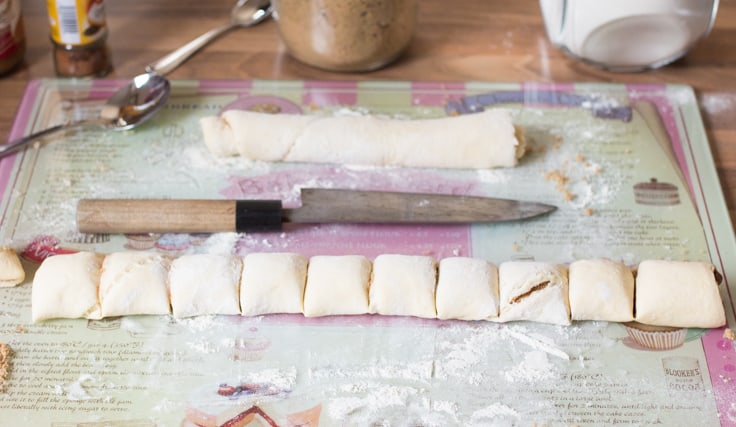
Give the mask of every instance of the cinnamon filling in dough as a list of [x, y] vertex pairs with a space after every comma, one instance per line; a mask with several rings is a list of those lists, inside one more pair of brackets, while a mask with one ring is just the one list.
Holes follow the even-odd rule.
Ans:
[[545, 281], [533, 287], [528, 291], [511, 299], [509, 304], [514, 304], [518, 303], [528, 297], [532, 294], [549, 286], [550, 282], [549, 281]]

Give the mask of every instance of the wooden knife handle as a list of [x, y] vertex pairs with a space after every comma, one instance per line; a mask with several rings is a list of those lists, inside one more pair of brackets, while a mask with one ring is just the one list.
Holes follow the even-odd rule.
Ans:
[[77, 211], [77, 223], [79, 231], [83, 233], [207, 233], [234, 231], [242, 232], [249, 231], [267, 231], [280, 229], [282, 220], [282, 206], [280, 200], [180, 200], [158, 199], [83, 199], [78, 202]]

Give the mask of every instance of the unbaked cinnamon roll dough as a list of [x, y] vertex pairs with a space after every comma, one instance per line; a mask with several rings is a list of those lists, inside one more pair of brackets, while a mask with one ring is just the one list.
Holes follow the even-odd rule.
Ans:
[[508, 261], [500, 264], [499, 269], [500, 306], [499, 321], [504, 322], [522, 320], [564, 325], [570, 324], [570, 312], [568, 296], [568, 279], [567, 268], [562, 265], [541, 262], [523, 261]]
[[592, 259], [588, 260], [578, 260], [569, 265], [569, 297], [572, 320], [596, 320], [616, 322], [627, 322], [633, 320], [635, 283], [632, 271], [622, 263], [606, 259]]
[[303, 313], [303, 301], [307, 272], [308, 259], [300, 254], [292, 253], [250, 253], [244, 257], [240, 288], [240, 303], [242, 316], [251, 316], [276, 313]]
[[239, 257], [232, 255], [223, 256], [211, 254], [196, 254], [194, 255], [185, 255], [175, 259], [171, 264], [169, 275], [169, 287], [172, 310], [174, 317], [188, 317], [211, 314], [240, 314], [239, 292], [240, 280], [242, 268], [242, 261]]
[[219, 116], [205, 117], [200, 120], [204, 141], [210, 152], [217, 156], [239, 155], [248, 160], [345, 164], [354, 165], [450, 168], [490, 168], [515, 166], [526, 151], [523, 129], [513, 124], [511, 112], [501, 109], [490, 109], [479, 113], [442, 118], [403, 120], [374, 116], [333, 116], [270, 114], [238, 110], [227, 110]]
[[467, 320], [487, 320], [499, 322], [528, 321], [567, 325], [573, 320], [637, 321], [648, 325], [710, 328], [725, 325], [726, 319], [712, 264], [698, 262], [642, 261], [635, 280], [630, 269], [619, 263], [602, 259], [580, 260], [568, 265], [529, 261], [511, 261], [495, 266], [482, 259], [451, 257], [437, 261], [431, 256], [381, 254], [372, 261], [362, 256], [316, 256], [309, 259], [297, 253], [251, 253], [242, 258], [231, 255], [187, 255], [174, 259], [151, 252], [123, 252], [106, 255], [83, 252], [72, 255], [57, 255], [44, 261], [34, 276], [32, 292], [32, 319], [36, 321], [53, 318], [89, 318], [141, 314], [171, 314], [181, 317], [209, 314], [238, 314], [250, 316], [280, 313], [296, 313], [311, 316], [367, 314]]
[[345, 255], [343, 256], [313, 256], [309, 261], [304, 300], [303, 314], [308, 317], [336, 315], [353, 315], [369, 313], [369, 300], [368, 291], [372, 266], [370, 260], [363, 256], [353, 255]]
[[168, 289], [168, 272], [171, 258], [156, 253], [144, 252], [117, 252], [105, 256], [102, 266], [102, 271], [99, 282], [99, 295], [102, 317], [110, 317], [127, 315], [162, 314], [167, 314], [171, 312]]
[[376, 257], [374, 261], [369, 293], [369, 312], [375, 314], [409, 316], [428, 318], [436, 318], [435, 293], [437, 270], [435, 259], [429, 256], [420, 256], [389, 254], [383, 254]]
[[636, 321], [645, 324], [659, 326], [712, 328], [726, 324], [725, 314], [712, 264], [699, 262], [679, 262], [660, 260], [648, 260], [640, 263], [637, 270], [636, 287]]
[[98, 292], [104, 255], [88, 252], [82, 252], [74, 254], [58, 255], [45, 259], [35, 274], [31, 290], [32, 314], [32, 320], [36, 322], [47, 319], [60, 318], [75, 318], [98, 319], [102, 318]]
[[0, 287], [11, 287], [16, 286], [25, 280], [25, 271], [15, 250], [9, 247], [0, 247]]
[[498, 292], [498, 268], [484, 259], [464, 257], [450, 257], [441, 260], [439, 264], [439, 272], [436, 290], [436, 300], [437, 318], [444, 319], [477, 320], [497, 318], [499, 309]]

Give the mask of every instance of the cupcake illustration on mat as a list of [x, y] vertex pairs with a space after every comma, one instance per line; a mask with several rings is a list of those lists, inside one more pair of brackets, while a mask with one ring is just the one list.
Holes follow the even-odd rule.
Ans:
[[147, 250], [152, 249], [155, 245], [160, 236], [159, 234], [151, 233], [143, 233], [139, 234], [125, 234], [126, 242], [124, 245], [125, 248], [131, 250]]
[[651, 178], [649, 182], [644, 182], [638, 183], [633, 186], [635, 199], [636, 204], [661, 206], [676, 205], [680, 203], [678, 188], [674, 184], [668, 183], [660, 182], [655, 178]]
[[266, 337], [259, 334], [257, 328], [251, 327], [246, 335], [235, 340], [233, 347], [232, 359], [238, 361], [256, 361], [262, 359], [266, 350], [271, 346], [271, 341]]
[[628, 337], [624, 339], [624, 343], [630, 347], [639, 349], [654, 350], [656, 351], [669, 350], [680, 347], [684, 344], [688, 329], [680, 328], [647, 325], [636, 322], [628, 322], [623, 324], [627, 332]]

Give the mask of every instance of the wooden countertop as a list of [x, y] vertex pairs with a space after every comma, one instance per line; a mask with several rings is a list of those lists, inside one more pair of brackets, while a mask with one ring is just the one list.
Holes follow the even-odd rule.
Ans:
[[[301, 64], [288, 56], [278, 37], [275, 23], [271, 20], [252, 28], [233, 31], [206, 48], [168, 76], [172, 79], [271, 79], [382, 80], [589, 82], [655, 83], [676, 83], [692, 85], [696, 91], [732, 222], [736, 219], [736, 0], [721, 0], [715, 25], [709, 37], [702, 41], [682, 60], [656, 71], [626, 74], [612, 73], [593, 68], [570, 59], [552, 45], [545, 36], [538, 1], [466, 0], [452, 4], [439, 0], [422, 0], [420, 6], [417, 31], [410, 49], [400, 61], [375, 72], [352, 74], [330, 73]], [[109, 78], [127, 78], [142, 72], [145, 66], [208, 30], [225, 22], [233, 0], [214, 0], [205, 2], [193, 0], [126, 0], [106, 2], [108, 24], [110, 29], [109, 45], [114, 68]], [[9, 130], [26, 85], [31, 79], [54, 77], [45, 2], [25, 0], [22, 6], [26, 28], [27, 48], [24, 65], [0, 79], [0, 141], [7, 141]]]

